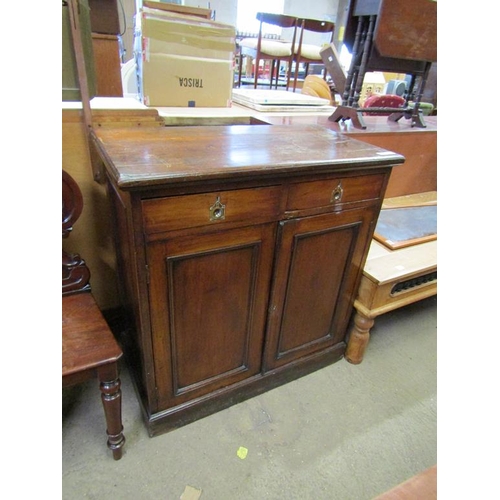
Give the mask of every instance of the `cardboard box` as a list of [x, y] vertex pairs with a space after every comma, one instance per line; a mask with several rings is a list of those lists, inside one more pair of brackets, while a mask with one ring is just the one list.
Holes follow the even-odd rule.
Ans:
[[179, 15], [154, 9], [143, 8], [137, 16], [135, 50], [138, 70], [139, 92], [142, 102], [148, 106], [193, 107], [230, 107], [233, 82], [235, 39], [236, 31], [234, 27], [209, 20], [205, 20], [191, 16]]

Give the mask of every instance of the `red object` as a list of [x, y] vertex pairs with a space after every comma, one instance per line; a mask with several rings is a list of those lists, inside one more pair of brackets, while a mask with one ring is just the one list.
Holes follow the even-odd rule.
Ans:
[[[381, 107], [394, 108], [400, 108], [404, 107], [405, 103], [405, 99], [401, 96], [389, 94], [383, 95], [374, 94], [367, 98], [363, 105], [363, 108]], [[386, 113], [377, 113], [382, 116], [387, 116], [391, 114], [391, 111]]]

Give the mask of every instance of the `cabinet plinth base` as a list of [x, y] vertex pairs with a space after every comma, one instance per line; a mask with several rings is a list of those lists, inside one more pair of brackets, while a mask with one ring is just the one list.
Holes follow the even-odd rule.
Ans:
[[150, 437], [161, 435], [227, 408], [304, 376], [335, 363], [342, 359], [346, 348], [346, 342], [341, 342], [330, 349], [304, 358], [284, 367], [247, 379], [238, 384], [227, 387], [196, 400], [192, 400], [185, 404], [152, 414], [148, 413], [145, 400], [141, 400], [144, 419]]

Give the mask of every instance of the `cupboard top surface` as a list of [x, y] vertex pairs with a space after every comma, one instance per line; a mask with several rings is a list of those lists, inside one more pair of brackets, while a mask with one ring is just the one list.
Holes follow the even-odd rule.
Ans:
[[320, 126], [295, 127], [271, 125], [231, 126], [215, 126], [128, 128], [105, 128], [92, 131], [91, 138], [99, 151], [109, 175], [121, 189], [130, 189], [189, 181], [200, 181], [214, 179], [242, 179], [255, 176], [303, 173], [310, 171], [315, 173], [371, 167], [391, 166], [405, 162], [403, 156], [363, 142], [349, 138]]

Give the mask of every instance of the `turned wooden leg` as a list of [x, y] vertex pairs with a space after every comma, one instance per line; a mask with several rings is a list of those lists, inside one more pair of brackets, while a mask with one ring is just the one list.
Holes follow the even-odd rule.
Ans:
[[107, 442], [108, 448], [112, 450], [114, 459], [119, 460], [122, 456], [122, 448], [125, 442], [125, 438], [123, 432], [121, 406], [121, 383], [118, 377], [118, 372], [117, 363], [100, 368], [99, 377], [101, 396], [106, 420], [108, 441]]
[[354, 324], [351, 330], [345, 355], [346, 360], [353, 364], [358, 364], [362, 362], [365, 350], [369, 341], [370, 331], [374, 323], [374, 319], [366, 317], [358, 312], [355, 313], [354, 320]]

